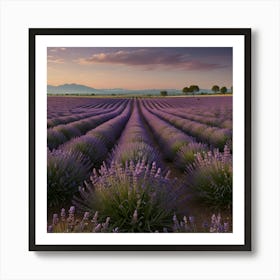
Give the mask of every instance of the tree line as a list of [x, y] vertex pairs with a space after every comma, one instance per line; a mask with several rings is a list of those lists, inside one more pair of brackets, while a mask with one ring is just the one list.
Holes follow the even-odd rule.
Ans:
[[[187, 86], [182, 89], [182, 92], [187, 95], [191, 94], [194, 95], [198, 92], [200, 91], [200, 89], [198, 85], [190, 85], [188, 88]], [[224, 94], [226, 94], [228, 91], [227, 87], [223, 86], [221, 88], [217, 85], [213, 85], [211, 89], [215, 94], [219, 93]], [[163, 96], [167, 96], [168, 94], [169, 93], [165, 90], [161, 91], [160, 90], [160, 95]], [[231, 87], [231, 91], [229, 92], [233, 93], [233, 87]]]
[[[214, 85], [212, 88], [212, 90], [215, 94], [219, 92], [223, 94], [227, 93], [228, 91], [227, 87], [224, 86], [220, 88], [218, 85]], [[231, 87], [231, 93], [233, 88], [234, 87]]]
[[[184, 87], [182, 90], [183, 93], [187, 95], [189, 94], [193, 94], [194, 95], [196, 93], [200, 91], [200, 89], [198, 85], [192, 85], [188, 87]], [[224, 86], [220, 88], [218, 85], [214, 85], [211, 90], [216, 94], [220, 92], [220, 93], [225, 94], [229, 91], [228, 90], [227, 87]], [[231, 94], [233, 91], [233, 87], [231, 87]]]

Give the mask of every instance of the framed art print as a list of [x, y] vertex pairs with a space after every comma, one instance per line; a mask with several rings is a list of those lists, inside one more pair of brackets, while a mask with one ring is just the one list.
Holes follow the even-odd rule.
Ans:
[[29, 146], [30, 150], [29, 167], [30, 176], [29, 201], [29, 249], [33, 251], [53, 250], [158, 250], [251, 251], [251, 29], [29, 29], [29, 82], [30, 88], [29, 105]]

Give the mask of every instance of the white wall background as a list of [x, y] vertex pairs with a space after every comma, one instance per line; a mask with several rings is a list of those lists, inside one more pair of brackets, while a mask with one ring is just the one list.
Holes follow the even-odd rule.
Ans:
[[[279, 103], [279, 50], [280, 2], [276, 0], [206, 1], [116, 1], [25, 1], [1, 0], [0, 4], [1, 64], [0, 98], [1, 143], [0, 236], [0, 279], [117, 279], [258, 279], [263, 280], [280, 279], [280, 261], [279, 174], [279, 130], [280, 124]], [[252, 81], [253, 153], [252, 157], [253, 177], [252, 187], [253, 195], [253, 252], [113, 252], [28, 252], [28, 29], [31, 27], [93, 28], [150, 27], [190, 28], [249, 27], [253, 28], [252, 67]]]

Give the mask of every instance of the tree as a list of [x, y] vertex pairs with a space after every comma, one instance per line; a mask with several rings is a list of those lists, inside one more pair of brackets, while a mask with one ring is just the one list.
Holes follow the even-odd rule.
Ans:
[[212, 88], [212, 91], [216, 93], [220, 90], [219, 86], [218, 85], [214, 85]]
[[225, 94], [227, 92], [227, 88], [225, 86], [221, 88], [221, 93]]
[[190, 92], [188, 87], [184, 87], [182, 91], [183, 93], [188, 94]]
[[191, 85], [189, 88], [190, 92], [194, 95], [197, 91], [198, 93], [200, 89], [199, 89], [198, 85]]
[[161, 91], [160, 94], [162, 96], [167, 96], [168, 95], [167, 91]]
[[231, 94], [233, 94], [233, 86], [231, 86]]

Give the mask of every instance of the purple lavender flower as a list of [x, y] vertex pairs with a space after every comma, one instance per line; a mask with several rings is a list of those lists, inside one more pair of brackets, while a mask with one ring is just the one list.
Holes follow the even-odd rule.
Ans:
[[194, 224], [195, 222], [195, 217], [193, 216], [189, 216], [189, 220], [191, 224]]
[[68, 212], [70, 214], [74, 214], [75, 212], [75, 206], [71, 206]]
[[229, 232], [229, 224], [230, 223], [226, 222], [224, 224], [224, 232]]
[[204, 221], [202, 225], [203, 228], [207, 229], [209, 226], [208, 222], [206, 221]]
[[53, 225], [57, 225], [59, 221], [58, 214], [53, 214]]
[[97, 233], [95, 232], [100, 232], [102, 227], [102, 226], [103, 225], [99, 224], [93, 229], [93, 232]]
[[132, 221], [133, 224], [136, 224], [138, 219], [138, 215], [137, 210], [136, 208], [133, 214]]

